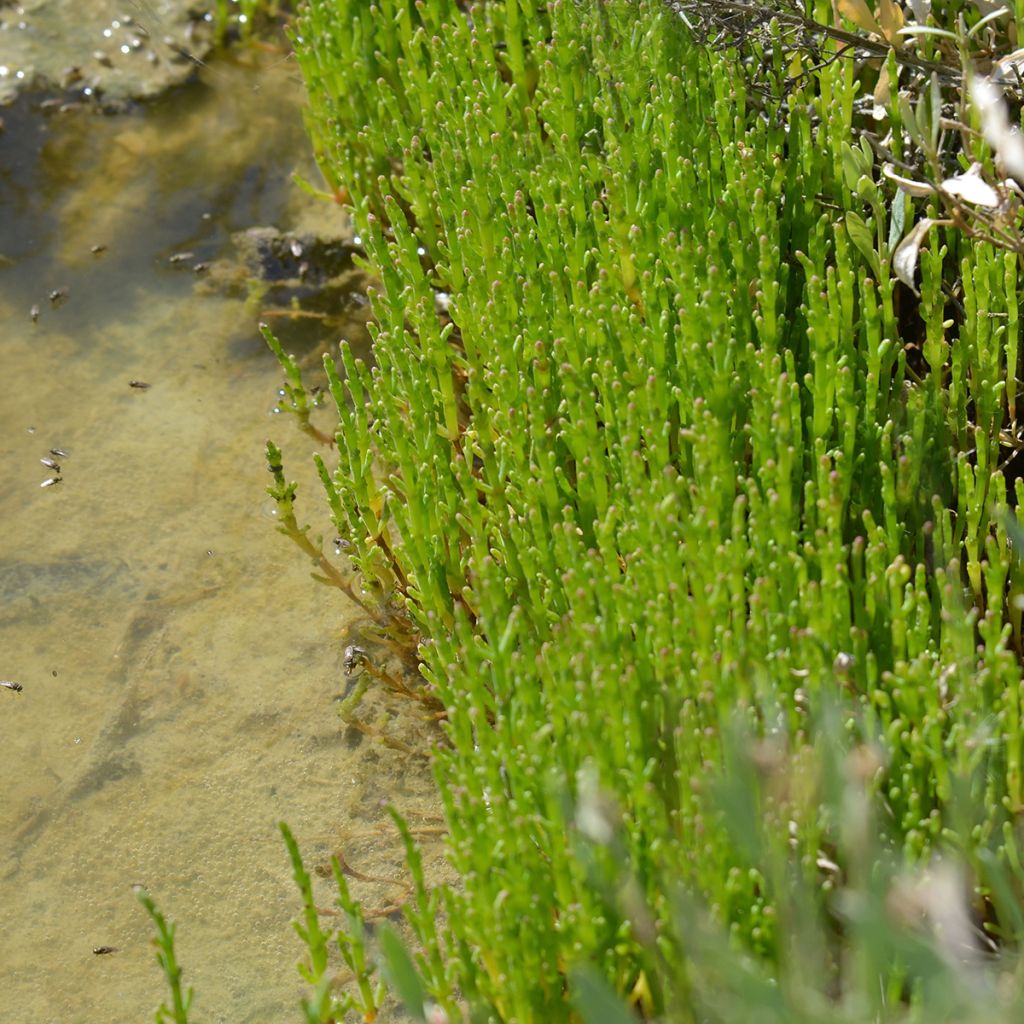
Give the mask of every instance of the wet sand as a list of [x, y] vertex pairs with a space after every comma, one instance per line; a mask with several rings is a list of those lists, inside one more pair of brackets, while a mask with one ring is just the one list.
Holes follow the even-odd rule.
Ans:
[[[195, 1019], [211, 1022], [298, 1020], [300, 945], [288, 923], [301, 909], [276, 823], [288, 820], [313, 868], [337, 848], [363, 873], [403, 877], [402, 853], [384, 809], [390, 801], [424, 829], [428, 866], [437, 871], [441, 852], [428, 761], [382, 747], [341, 724], [335, 710], [350, 681], [342, 671], [344, 646], [358, 635], [362, 615], [343, 595], [313, 582], [301, 553], [275, 531], [263, 447], [268, 436], [284, 447], [288, 477], [300, 480], [298, 508], [319, 534], [334, 537], [308, 456], [315, 445], [273, 409], [281, 373], [259, 337], [252, 303], [196, 292], [193, 272], [168, 262], [183, 249], [206, 261], [230, 254], [230, 233], [263, 223], [287, 229], [296, 217], [292, 171], [315, 177], [301, 128], [301, 89], [289, 64], [270, 56], [256, 68], [224, 64], [143, 111], [110, 119], [79, 111], [51, 120], [29, 106], [10, 113], [0, 160], [0, 313], [6, 331], [0, 347], [0, 450], [5, 473], [0, 500], [0, 677], [22, 683], [23, 693], [0, 690], [3, 797], [0, 801], [0, 954], [5, 1022], [142, 1021], [166, 995], [150, 942], [151, 928], [130, 887], [142, 883], [178, 926], [179, 957], [196, 992]], [[433, 734], [407, 709], [375, 696], [366, 717], [383, 718], [424, 751]], [[396, 889], [356, 882], [369, 906], [388, 904]], [[39, 459], [59, 461], [61, 484], [39, 487], [53, 473]], [[330, 903], [330, 884], [318, 878], [318, 897]], [[47, 295], [64, 287], [68, 297], [53, 305]]]

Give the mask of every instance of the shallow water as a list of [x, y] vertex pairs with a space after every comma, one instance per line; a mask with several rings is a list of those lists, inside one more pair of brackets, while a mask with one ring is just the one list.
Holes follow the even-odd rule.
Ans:
[[[237, 299], [196, 293], [196, 275], [167, 261], [181, 249], [204, 261], [228, 254], [230, 232], [257, 225], [290, 226], [300, 215], [291, 172], [315, 177], [301, 127], [299, 86], [289, 63], [271, 55], [254, 67], [221, 62], [204, 72], [203, 80], [134, 113], [108, 118], [82, 110], [48, 119], [30, 102], [4, 111], [7, 129], [0, 137], [0, 379], [0, 460], [0, 677], [22, 683], [22, 694], [0, 688], [0, 909], [1, 1019], [13, 1022], [146, 1021], [165, 992], [149, 943], [151, 928], [130, 887], [142, 883], [178, 926], [179, 957], [196, 992], [196, 1019], [209, 1022], [298, 1020], [300, 946], [288, 924], [300, 907], [276, 824], [287, 819], [313, 865], [338, 848], [363, 872], [401, 877], [402, 857], [383, 808], [391, 801], [425, 829], [428, 863], [437, 862], [432, 786], [424, 758], [404, 756], [344, 729], [334, 712], [347, 684], [341, 669], [344, 645], [362, 620], [343, 595], [312, 583], [304, 558], [275, 530], [262, 445], [271, 436], [285, 449], [288, 476], [300, 479], [300, 510], [331, 538], [308, 460], [312, 444], [272, 408], [281, 374], [256, 333], [257, 310]], [[60, 485], [42, 488], [50, 448], [66, 449]], [[396, 890], [358, 883], [369, 904], [386, 905]], [[46, 296], [67, 288], [67, 299], [54, 307]], [[370, 716], [396, 713], [384, 700]], [[416, 746], [430, 737], [409, 724]]]

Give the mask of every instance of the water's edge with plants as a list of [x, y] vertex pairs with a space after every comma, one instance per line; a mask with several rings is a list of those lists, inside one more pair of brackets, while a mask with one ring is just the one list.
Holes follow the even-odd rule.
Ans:
[[[370, 750], [431, 763], [444, 825], [390, 807], [388, 830], [404, 853], [408, 880], [360, 900], [354, 886], [374, 879], [337, 852], [311, 871], [301, 831], [279, 825], [299, 900], [301, 1013], [308, 1022], [383, 1019], [395, 1004], [420, 1021], [1011, 1021], [1024, 1007], [1021, 835], [1024, 572], [1019, 561], [1022, 435], [1017, 420], [1024, 173], [1017, 27], [1024, 10], [845, 0], [796, 6], [638, 0], [546, 4], [308, 0], [289, 28], [310, 103], [307, 125], [329, 208], [347, 207], [370, 286], [372, 350], [330, 343], [319, 368], [298, 357], [271, 318], [260, 329], [285, 374], [279, 409], [294, 414], [263, 449], [281, 542], [299, 549], [324, 593], [358, 609], [360, 628], [335, 641], [342, 726]], [[170, 991], [157, 1020], [203, 1019], [203, 987], [175, 953], [189, 927], [180, 912], [141, 889]], [[441, 835], [451, 881], [423, 865]], [[324, 498], [312, 513], [309, 480]]]
[[[301, 947], [288, 926], [296, 905], [291, 869], [276, 823], [286, 817], [301, 842], [322, 906], [330, 904], [330, 856], [340, 851], [354, 872], [353, 891], [374, 910], [389, 907], [406, 890], [403, 847], [385, 807], [396, 803], [428, 846], [428, 871], [440, 866], [439, 822], [427, 760], [376, 744], [335, 715], [357, 678], [345, 675], [344, 648], [360, 639], [365, 616], [346, 598], [310, 584], [310, 566], [278, 543], [263, 441], [280, 427], [278, 371], [257, 327], [266, 318], [307, 365], [342, 334], [366, 356], [365, 299], [350, 259], [351, 231], [341, 210], [312, 200], [292, 178], [317, 175], [302, 128], [302, 85], [282, 41], [264, 39], [194, 65], [190, 81], [146, 102], [132, 102], [111, 115], [101, 103], [53, 103], [52, 93], [27, 92], [0, 112], [0, 307], [5, 325], [0, 374], [8, 386], [0, 411], [0, 447], [7, 472], [0, 507], [5, 529], [0, 545], [0, 726], [9, 780], [0, 809], [0, 958], [4, 963], [3, 1019], [14, 1021], [149, 1019], [158, 993], [148, 920], [131, 892], [139, 884], [178, 921], [177, 952], [200, 996], [192, 1012], [205, 1022], [288, 1019], [304, 987], [293, 963]], [[330, 519], [309, 499], [321, 486], [313, 466], [296, 472], [305, 521], [332, 538]], [[364, 717], [402, 717], [370, 694], [363, 701]], [[411, 717], [393, 730], [411, 741], [420, 723]]]

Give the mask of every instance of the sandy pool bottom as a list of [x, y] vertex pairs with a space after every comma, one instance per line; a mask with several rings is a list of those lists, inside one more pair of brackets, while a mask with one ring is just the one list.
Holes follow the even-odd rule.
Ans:
[[[61, 123], [26, 114], [27, 147], [0, 150], [9, 207], [0, 211], [0, 314], [6, 330], [0, 349], [0, 443], [5, 475], [0, 501], [0, 677], [22, 683], [22, 694], [0, 689], [0, 950], [3, 1020], [15, 1023], [147, 1021], [165, 992], [150, 943], [151, 928], [130, 887], [141, 883], [178, 924], [179, 957], [196, 992], [196, 1018], [209, 1022], [298, 1020], [300, 945], [289, 925], [300, 905], [276, 822], [288, 820], [313, 867], [338, 849], [366, 874], [403, 878], [402, 853], [384, 807], [392, 802], [422, 831], [429, 864], [440, 861], [439, 823], [427, 761], [378, 746], [341, 725], [335, 711], [346, 686], [342, 650], [361, 620], [344, 596], [313, 583], [301, 554], [275, 532], [263, 447], [269, 436], [283, 446], [308, 521], [331, 537], [308, 459], [313, 444], [273, 410], [280, 374], [256, 334], [256, 311], [239, 300], [196, 294], [190, 274], [169, 270], [168, 255], [188, 247], [202, 257], [223, 255], [230, 231], [261, 223], [288, 228], [291, 170], [312, 174], [301, 129], [299, 90], [290, 67], [215, 66], [198, 88], [126, 119], [72, 113]], [[381, 884], [354, 883], [369, 905], [387, 905], [398, 889]], [[61, 484], [39, 487], [51, 475], [41, 457], [61, 462]], [[409, 718], [410, 741], [425, 749], [431, 735]], [[65, 286], [67, 299], [52, 305], [47, 295]], [[330, 903], [330, 886], [318, 878], [318, 897]], [[382, 702], [373, 714], [396, 713]]]

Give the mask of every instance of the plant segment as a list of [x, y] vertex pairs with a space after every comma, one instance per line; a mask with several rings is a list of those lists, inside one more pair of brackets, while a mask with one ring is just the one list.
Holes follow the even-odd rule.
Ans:
[[[313, 140], [328, 182], [348, 193], [378, 281], [373, 369], [343, 351], [344, 378], [326, 364], [339, 413], [339, 469], [326, 475], [331, 508], [364, 577], [402, 607], [420, 636], [421, 672], [445, 705], [450, 746], [435, 761], [461, 887], [441, 892], [447, 924], [417, 920], [429, 995], [454, 1016], [457, 993], [498, 1020], [567, 1020], [566, 968], [586, 959], [623, 993], [647, 980], [652, 1013], [670, 998], [650, 981], [636, 920], [611, 918], [578, 856], [575, 810], [584, 769], [615, 802], [625, 858], [656, 929], [671, 918], [663, 880], [676, 878], [701, 895], [747, 950], [779, 956], [773, 881], [732, 841], [704, 779], [722, 760], [722, 727], [736, 713], [795, 757], [812, 740], [811, 714], [829, 694], [846, 700], [845, 732], [884, 751], [868, 781], [887, 841], [905, 862], [920, 863], [946, 843], [959, 846], [983, 880], [986, 850], [1017, 864], [1016, 818], [1021, 807], [1020, 572], [1005, 525], [1019, 495], [1000, 470], [1000, 437], [1016, 387], [1018, 255], [938, 225], [919, 248], [919, 296], [897, 278], [892, 264], [913, 200], [889, 202], [853, 129], [859, 74], [852, 60], [831, 60], [791, 81], [778, 111], [749, 96], [737, 66], [694, 46], [680, 17], [659, 3], [421, 3], [312, 0], [295, 25], [297, 53], [310, 92]], [[808, 800], [780, 817], [805, 878], [818, 886], [831, 824]]]

